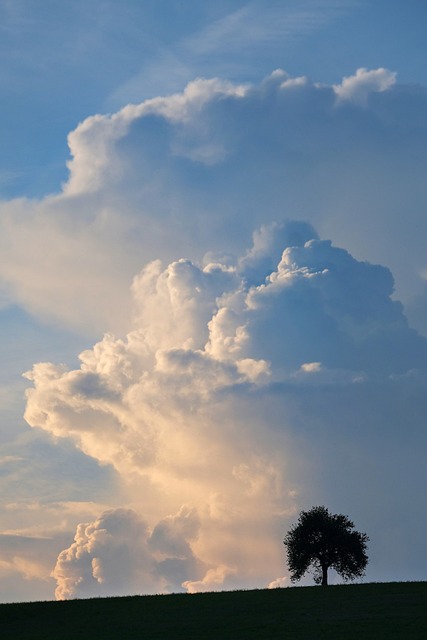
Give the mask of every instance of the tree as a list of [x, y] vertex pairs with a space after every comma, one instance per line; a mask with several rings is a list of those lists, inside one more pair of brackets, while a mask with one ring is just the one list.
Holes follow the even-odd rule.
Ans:
[[312, 507], [309, 511], [301, 511], [297, 524], [292, 527], [285, 537], [284, 543], [287, 548], [287, 558], [292, 582], [298, 581], [309, 569], [313, 570], [315, 583], [327, 586], [328, 569], [332, 568], [346, 580], [350, 580], [363, 576], [368, 561], [368, 557], [366, 552], [369, 539], [367, 535], [354, 530], [354, 524], [346, 515], [330, 514], [328, 509], [323, 506]]

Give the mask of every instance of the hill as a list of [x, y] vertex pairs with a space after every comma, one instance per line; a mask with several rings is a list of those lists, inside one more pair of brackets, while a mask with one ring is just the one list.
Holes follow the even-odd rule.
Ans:
[[300, 587], [281, 589], [209, 593], [190, 595], [142, 596], [49, 602], [6, 604], [0, 605], [0, 626], [2, 637], [17, 640], [76, 640], [81, 639], [124, 640], [136, 638], [179, 640], [225, 640], [314, 639], [343, 640], [396, 639], [415, 640], [427, 638], [427, 582], [379, 583], [323, 587]]

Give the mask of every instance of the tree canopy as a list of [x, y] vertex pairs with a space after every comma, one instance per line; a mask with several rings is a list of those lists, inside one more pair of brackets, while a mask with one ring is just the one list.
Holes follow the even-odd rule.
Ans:
[[367, 535], [354, 530], [354, 524], [346, 515], [331, 514], [325, 506], [316, 506], [307, 511], [301, 511], [297, 524], [292, 527], [285, 537], [284, 542], [287, 549], [287, 558], [292, 582], [298, 581], [309, 569], [313, 570], [315, 583], [326, 586], [328, 582], [328, 569], [332, 568], [347, 581], [363, 576], [368, 561], [368, 557], [366, 552], [369, 539]]

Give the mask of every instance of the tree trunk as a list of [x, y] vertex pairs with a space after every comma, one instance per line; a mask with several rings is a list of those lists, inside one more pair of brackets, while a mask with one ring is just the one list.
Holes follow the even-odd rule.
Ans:
[[322, 586], [328, 586], [328, 582], [327, 575], [328, 567], [324, 565], [322, 565]]

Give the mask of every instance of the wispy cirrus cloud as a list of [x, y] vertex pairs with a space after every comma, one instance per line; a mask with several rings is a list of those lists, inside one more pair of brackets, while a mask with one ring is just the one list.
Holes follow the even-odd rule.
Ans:
[[197, 33], [184, 40], [184, 47], [194, 54], [199, 55], [218, 53], [222, 55], [256, 49], [260, 47], [275, 47], [279, 41], [284, 42], [307, 36], [333, 21], [340, 15], [360, 5], [356, 0], [346, 0], [342, 2], [331, 0], [323, 0], [316, 2], [308, 0], [301, 2], [294, 2], [286, 3], [274, 1], [267, 4], [259, 1], [248, 2], [236, 10], [206, 26]]
[[311, 0], [284, 3], [276, 0], [266, 3], [257, 0], [250, 2], [241, 2], [224, 5], [221, 17], [212, 17], [208, 10], [201, 24], [197, 24], [189, 33], [173, 39], [153, 41], [150, 55], [137, 73], [116, 88], [110, 96], [108, 104], [115, 108], [125, 102], [142, 100], [153, 92], [168, 92], [175, 91], [186, 82], [197, 76], [209, 77], [218, 75], [232, 79], [243, 77], [253, 79], [253, 68], [265, 60], [265, 71], [282, 59], [285, 51], [290, 51], [293, 45], [328, 26], [348, 12], [356, 10], [361, 5], [360, 0], [322, 0], [318, 2]]

